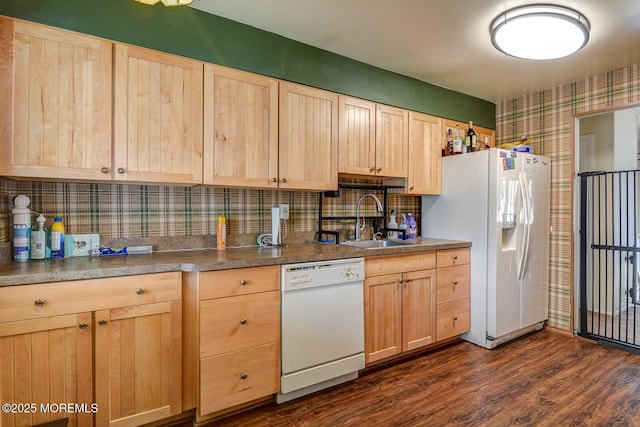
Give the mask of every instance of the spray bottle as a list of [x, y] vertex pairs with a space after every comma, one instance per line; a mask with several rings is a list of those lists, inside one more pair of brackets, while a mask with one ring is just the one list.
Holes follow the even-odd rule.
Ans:
[[13, 199], [14, 207], [12, 210], [13, 218], [13, 257], [14, 261], [28, 261], [30, 258], [31, 222], [31, 211], [28, 207], [30, 200], [26, 195], [18, 195]]

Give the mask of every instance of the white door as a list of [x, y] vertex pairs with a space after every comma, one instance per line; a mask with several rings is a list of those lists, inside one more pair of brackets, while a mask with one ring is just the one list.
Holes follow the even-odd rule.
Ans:
[[537, 156], [525, 156], [521, 164], [523, 181], [528, 188], [522, 194], [527, 196], [528, 200], [525, 205], [528, 212], [527, 224], [528, 230], [526, 242], [528, 249], [525, 248], [526, 257], [523, 261], [521, 278], [521, 315], [520, 319], [521, 327], [525, 327], [547, 319], [548, 315], [549, 259], [549, 208], [550, 186], [550, 162], [548, 158]]

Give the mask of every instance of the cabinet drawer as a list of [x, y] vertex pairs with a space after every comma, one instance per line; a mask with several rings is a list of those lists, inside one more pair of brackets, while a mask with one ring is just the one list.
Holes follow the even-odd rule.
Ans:
[[113, 308], [161, 302], [181, 299], [181, 272], [176, 272], [165, 273], [60, 282], [32, 285], [0, 287], [0, 322], [21, 320]]
[[431, 269], [436, 267], [436, 251], [407, 255], [406, 254], [400, 255], [381, 256], [369, 257], [365, 258], [365, 277], [377, 276], [380, 275], [401, 273], [419, 270]]
[[207, 299], [248, 294], [276, 290], [280, 289], [280, 265], [237, 269], [222, 270], [216, 271], [202, 272], [200, 279], [200, 299], [203, 300]]
[[238, 350], [279, 340], [280, 326], [280, 292], [273, 291], [256, 294], [206, 300], [200, 303], [200, 358]]
[[280, 383], [280, 362], [279, 347], [277, 343], [271, 343], [266, 345], [251, 348], [218, 356], [201, 359], [200, 396], [199, 410], [201, 415], [212, 413], [227, 408], [273, 394], [278, 392]]
[[470, 250], [467, 248], [461, 248], [459, 249], [441, 250], [437, 251], [437, 268], [446, 267], [456, 265], [465, 264], [469, 264], [470, 260]]
[[469, 331], [470, 319], [470, 302], [469, 298], [463, 299], [437, 305], [437, 335], [436, 337], [438, 341], [457, 336], [465, 332]]
[[446, 267], [437, 269], [437, 292], [436, 299], [437, 303], [442, 303], [469, 297], [470, 287], [470, 268], [469, 263], [465, 265], [459, 265], [450, 267]]

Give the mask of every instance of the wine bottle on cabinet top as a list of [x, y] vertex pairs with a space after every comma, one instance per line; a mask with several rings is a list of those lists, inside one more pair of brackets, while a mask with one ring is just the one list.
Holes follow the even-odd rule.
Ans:
[[474, 130], [473, 129], [473, 122], [469, 120], [469, 128], [468, 128], [466, 137], [467, 141], [468, 151], [471, 152], [476, 151], [477, 147], [477, 136]]

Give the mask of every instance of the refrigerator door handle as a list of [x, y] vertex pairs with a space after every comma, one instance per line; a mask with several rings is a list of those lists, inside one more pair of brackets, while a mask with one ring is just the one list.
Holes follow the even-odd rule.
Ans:
[[525, 270], [529, 246], [531, 222], [530, 219], [531, 199], [526, 175], [522, 171], [519, 175], [519, 182], [522, 210], [523, 210], [521, 218], [524, 222], [522, 225], [523, 236], [520, 240], [519, 257], [517, 267], [517, 277], [520, 281], [524, 276]]

